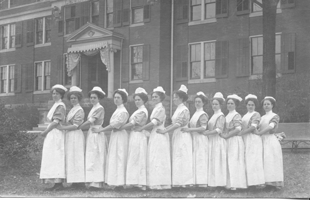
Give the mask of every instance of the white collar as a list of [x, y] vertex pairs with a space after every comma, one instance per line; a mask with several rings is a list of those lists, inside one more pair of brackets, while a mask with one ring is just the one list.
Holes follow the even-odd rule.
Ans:
[[125, 107], [124, 106], [124, 104], [120, 104], [122, 105], [117, 106], [118, 109], [121, 108]]
[[229, 111], [229, 114], [233, 114], [236, 113], [236, 110], [232, 110], [234, 111]]
[[216, 111], [214, 111], [214, 114], [218, 114], [221, 113], [221, 109], [220, 109]]
[[270, 111], [266, 112], [266, 115], [269, 115], [273, 113], [271, 109]]
[[138, 109], [142, 109], [146, 107], [145, 106], [144, 104], [139, 107], [138, 108]]
[[156, 104], [154, 108], [161, 107], [162, 106], [162, 102], [160, 102]]
[[62, 99], [57, 100], [59, 101], [55, 101], [55, 103], [59, 103], [62, 102]]
[[100, 105], [99, 101], [97, 104], [93, 105], [92, 109], [93, 108], [98, 108]]
[[77, 107], [81, 105], [78, 103], [72, 107]]
[[184, 106], [184, 103], [182, 103], [178, 105], [178, 108]]
[[196, 109], [196, 112], [203, 111], [203, 106], [202, 108]]
[[246, 112], [249, 114], [256, 112], [254, 110], [250, 112], [251, 111]]

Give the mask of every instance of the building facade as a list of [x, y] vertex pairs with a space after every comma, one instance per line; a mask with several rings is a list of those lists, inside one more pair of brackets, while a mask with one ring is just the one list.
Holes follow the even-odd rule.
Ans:
[[[110, 98], [116, 88], [125, 88], [131, 95], [137, 87], [143, 87], [149, 92], [160, 84], [167, 92], [168, 96], [182, 84], [187, 84], [191, 98], [199, 91], [203, 91], [211, 97], [215, 92], [220, 91], [226, 94], [237, 93], [243, 96], [248, 93], [260, 94], [260, 86], [262, 79], [263, 53], [263, 27], [261, 1], [243, 0], [90, 0], [22, 0], [3, 0], [0, 6], [0, 95], [1, 101], [7, 104], [36, 103], [43, 103], [50, 100], [50, 87], [58, 83], [68, 86], [77, 85], [82, 88], [85, 94], [94, 86], [101, 86]], [[308, 107], [309, 85], [310, 41], [308, 20], [310, 16], [310, 2], [298, 0], [280, 0], [277, 9], [276, 34], [277, 98], [295, 97]], [[295, 98], [290, 98], [282, 102], [284, 107], [293, 102]], [[305, 110], [299, 104], [295, 107]]]

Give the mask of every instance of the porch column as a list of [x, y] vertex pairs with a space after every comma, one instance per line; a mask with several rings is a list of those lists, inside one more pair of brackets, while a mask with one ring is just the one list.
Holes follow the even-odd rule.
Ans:
[[77, 74], [77, 68], [73, 69], [71, 73], [72, 73], [71, 80], [71, 85], [73, 86], [77, 86], [77, 77], [78, 79]]
[[114, 87], [114, 53], [113, 51], [109, 51], [109, 66], [110, 64], [109, 68], [110, 70], [108, 72], [108, 98], [112, 98], [113, 97]]

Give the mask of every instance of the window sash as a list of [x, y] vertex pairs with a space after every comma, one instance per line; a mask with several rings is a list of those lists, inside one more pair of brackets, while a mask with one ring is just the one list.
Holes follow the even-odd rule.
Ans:
[[131, 80], [142, 80], [143, 78], [143, 45], [139, 45], [141, 46], [132, 46], [131, 49]]
[[216, 5], [215, 0], [210, 0], [208, 1], [206, 0], [205, 6], [204, 10], [205, 8], [205, 19], [210, 19], [215, 18], [216, 14]]
[[249, 6], [249, 0], [238, 0], [237, 3], [237, 10], [238, 12], [248, 10]]
[[51, 63], [50, 61], [46, 61], [45, 63], [44, 61], [44, 88], [43, 86], [44, 90], [46, 90], [50, 89], [50, 77]]
[[14, 92], [14, 78], [15, 80], [14, 73], [14, 65], [10, 65], [12, 66], [9, 66], [9, 84], [8, 88], [9, 92]]
[[93, 1], [92, 4], [92, 16], [99, 16], [99, 1]]
[[13, 65], [8, 65], [6, 66], [1, 66], [0, 69], [0, 93], [9, 93], [14, 92], [15, 73], [14, 68], [15, 70], [15, 66]]
[[133, 8], [132, 11], [133, 9], [132, 16], [132, 23], [134, 24], [143, 22], [143, 16], [144, 12], [143, 11], [143, 7], [138, 7], [140, 8]]
[[215, 76], [215, 69], [216, 49], [215, 42], [205, 42], [204, 45], [204, 78], [216, 77]]
[[42, 62], [37, 63], [35, 64], [36, 68], [35, 71], [36, 75], [34, 76], [36, 76], [35, 87], [37, 91], [41, 91], [42, 89], [42, 70], [43, 72], [42, 67]]
[[201, 20], [201, 4], [199, 5], [192, 5], [191, 8], [191, 21], [197, 21]]
[[107, 4], [106, 8], [107, 6], [106, 13], [107, 13], [106, 16], [107, 16], [106, 19], [107, 20], [106, 23], [106, 27], [109, 28], [113, 27], [113, 0], [107, 0]]
[[7, 93], [7, 66], [2, 66], [4, 67], [0, 67], [0, 87], [1, 85], [0, 89], [0, 93]]
[[[263, 36], [258, 36], [260, 37], [252, 37], [251, 40], [251, 74], [254, 75], [258, 75], [263, 73]], [[281, 36], [280, 34], [276, 34], [275, 57], [275, 62], [277, 71], [280, 71], [281, 69]]]

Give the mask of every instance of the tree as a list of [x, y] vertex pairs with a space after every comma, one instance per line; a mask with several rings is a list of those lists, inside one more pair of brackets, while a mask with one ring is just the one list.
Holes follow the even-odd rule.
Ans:
[[277, 5], [279, 1], [280, 0], [263, 0], [261, 5], [263, 9], [263, 74], [262, 93], [263, 97], [268, 95], [269, 96], [275, 96], [276, 94], [276, 74], [275, 51], [275, 41], [276, 21], [276, 17]]

